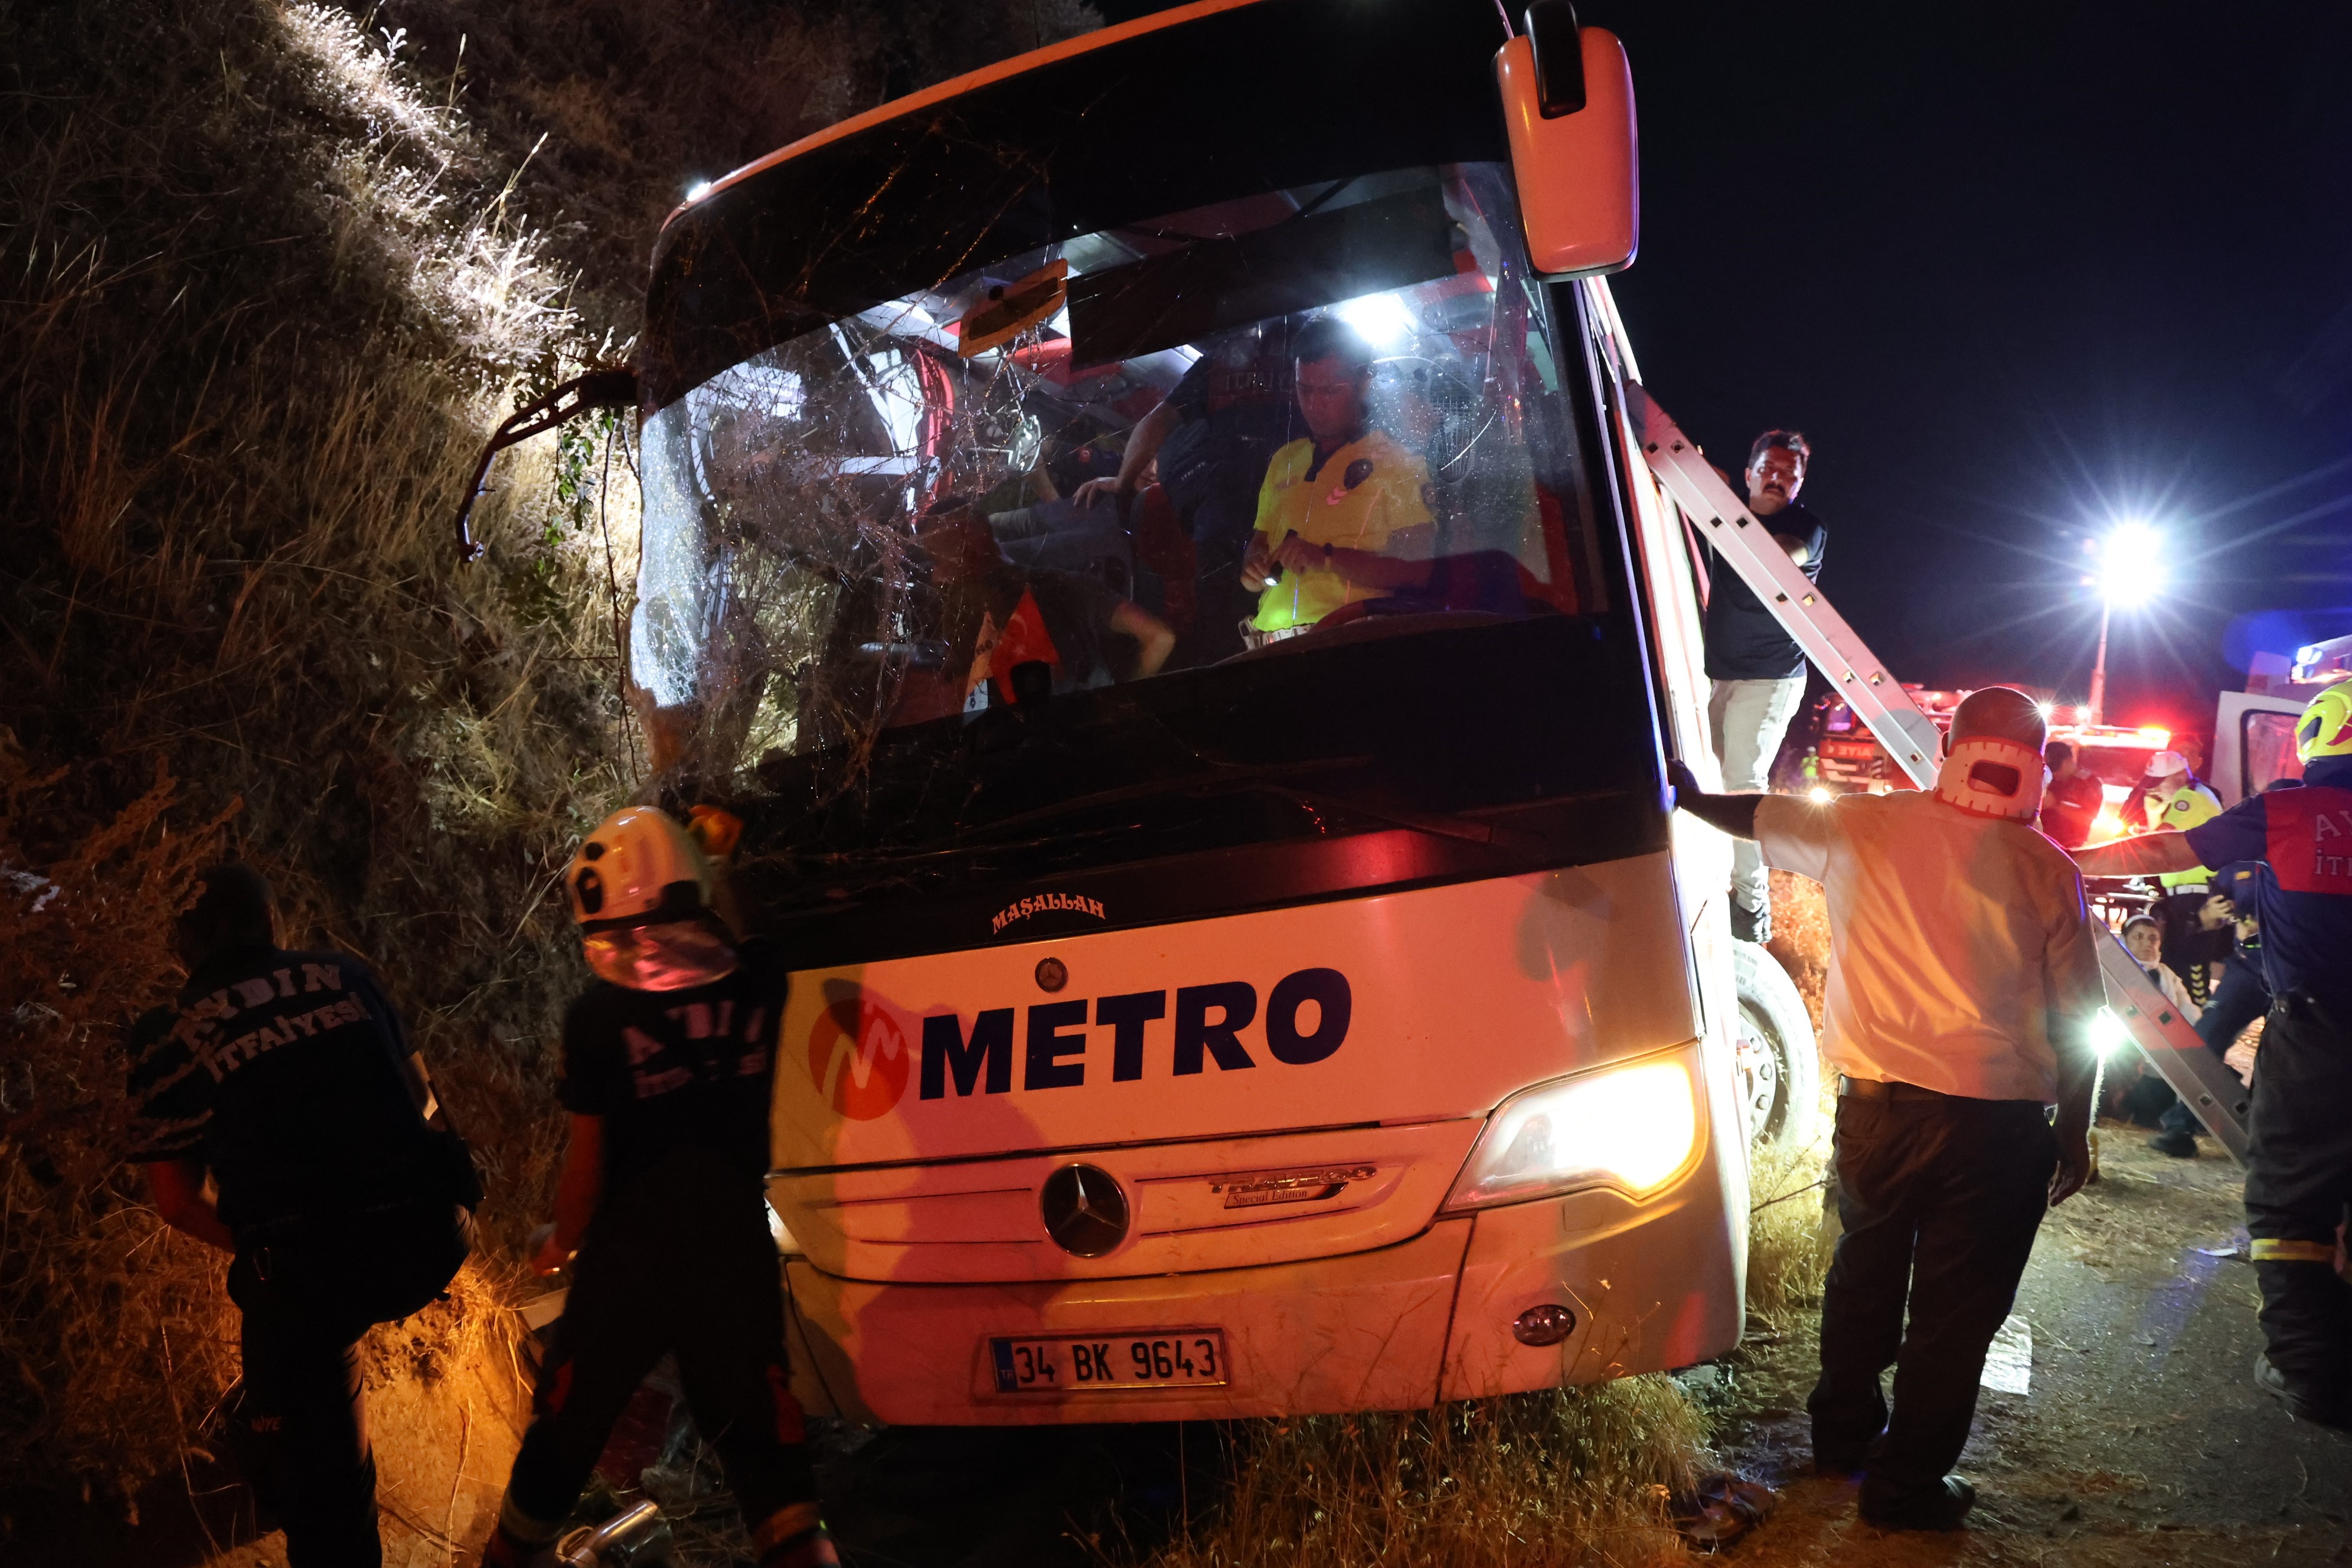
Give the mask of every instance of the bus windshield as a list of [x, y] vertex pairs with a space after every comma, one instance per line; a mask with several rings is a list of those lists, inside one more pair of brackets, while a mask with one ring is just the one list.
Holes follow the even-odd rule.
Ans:
[[[1647, 710], [1616, 531], [1596, 502], [1574, 378], [1589, 376], [1579, 331], [1528, 268], [1506, 167], [1477, 162], [1382, 170], [1153, 216], [997, 258], [776, 342], [693, 386], [646, 422], [644, 544], [630, 658], [656, 741], [704, 779], [786, 796], [834, 851], [916, 850], [1066, 801], [1255, 770], [1343, 765], [1367, 820], [1495, 808], [1627, 784], [1647, 749]], [[1409, 784], [1379, 756], [1443, 744], [1444, 715], [1478, 707], [1465, 687], [1502, 704], [1481, 722], [1521, 732], [1510, 764], [1482, 765], [1475, 740], [1453, 744], [1460, 773]], [[989, 796], [971, 757], [1051, 710], [1058, 757]], [[1527, 743], [1549, 703], [1574, 699], [1582, 744]], [[1282, 718], [1283, 698], [1328, 688], [1324, 723]], [[964, 785], [942, 805], [941, 773]]]

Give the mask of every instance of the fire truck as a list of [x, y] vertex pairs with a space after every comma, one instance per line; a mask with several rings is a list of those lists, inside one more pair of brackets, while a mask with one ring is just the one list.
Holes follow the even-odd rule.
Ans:
[[[1914, 786], [1881, 742], [1833, 693], [1818, 698], [1806, 725], [1790, 736], [1774, 773], [1776, 786], [1785, 793], [1807, 793], [1821, 800], [1841, 793], [1880, 793]], [[2126, 832], [2123, 814], [2146, 779], [2149, 759], [2178, 742], [2172, 731], [2160, 726], [2125, 727], [2089, 722], [2088, 710], [2044, 701], [2050, 740], [2072, 745], [2079, 767], [2100, 781], [2104, 803], [2091, 841], [2101, 842]], [[1906, 682], [1902, 688], [1939, 731], [1948, 732], [1953, 712], [1972, 689], [1929, 689]], [[2202, 737], [2188, 742], [2202, 750]]]
[[733, 891], [796, 965], [776, 1055], [771, 1194], [785, 1254], [796, 1392], [814, 1409], [901, 1424], [1104, 1422], [1402, 1408], [1692, 1364], [1740, 1338], [1750, 1139], [1805, 1137], [1815, 1112], [1814, 1043], [1801, 999], [1768, 955], [1728, 936], [1727, 840], [1670, 812], [1665, 760], [1713, 780], [1691, 545], [1628, 424], [1636, 361], [1603, 278], [1634, 258], [1635, 104], [1622, 46], [1550, 0], [1515, 18], [1453, 0], [1202, 0], [1047, 47], [860, 114], [696, 191], [659, 235], [635, 374], [588, 382], [500, 433], [504, 442], [596, 399], [633, 398], [642, 422], [643, 534], [629, 668], [661, 779], [675, 801], [725, 800], [748, 824]]

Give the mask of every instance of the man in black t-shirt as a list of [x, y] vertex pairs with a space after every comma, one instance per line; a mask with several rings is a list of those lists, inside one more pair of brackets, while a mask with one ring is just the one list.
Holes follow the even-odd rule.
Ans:
[[[1728, 794], [1767, 791], [1772, 764], [1805, 689], [1805, 658], [1798, 646], [1753, 591], [1718, 557], [1704, 616], [1705, 668], [1712, 682], [1709, 713], [1713, 742]], [[1771, 430], [1756, 438], [1745, 471], [1748, 508], [1810, 579], [1818, 579], [1827, 531], [1812, 513], [1796, 502], [1809, 467], [1811, 447], [1800, 431]], [[1730, 910], [1735, 937], [1747, 941], [1770, 940], [1769, 877], [1754, 843], [1736, 841]]]
[[464, 1145], [445, 1126], [404, 1026], [367, 967], [347, 954], [280, 950], [269, 885], [252, 868], [230, 863], [202, 872], [198, 900], [178, 921], [174, 935], [190, 973], [174, 1004], [147, 1012], [131, 1030], [129, 1085], [136, 1142], [129, 1159], [142, 1166], [157, 1213], [174, 1228], [233, 1255], [226, 1288], [240, 1310], [243, 1380], [231, 1426], [261, 1505], [282, 1523], [294, 1568], [375, 1568], [382, 1557], [356, 1342], [371, 1325], [413, 1313], [445, 1289], [470, 1250], [470, 1211], [481, 1199]]
[[553, 1228], [532, 1262], [544, 1274], [572, 1261], [572, 1280], [485, 1563], [497, 1568], [547, 1561], [617, 1418], [664, 1352], [674, 1353], [694, 1423], [717, 1450], [762, 1568], [825, 1568], [838, 1562], [819, 1514], [800, 1406], [788, 1388], [780, 1268], [763, 1197], [774, 1047], [788, 988], [784, 961], [766, 942], [736, 940], [712, 910], [712, 876], [698, 842], [659, 810], [629, 807], [598, 826], [568, 868], [565, 881], [589, 965], [599, 977], [566, 1013], [561, 1099], [571, 1118]]
[[1255, 527], [1258, 494], [1275, 451], [1306, 432], [1296, 408], [1292, 331], [1288, 321], [1278, 318], [1226, 334], [1211, 342], [1163, 401], [1139, 421], [1129, 437], [1116, 479], [1090, 479], [1073, 494], [1076, 504], [1088, 507], [1107, 493], [1124, 498], [1133, 493], [1156, 458], [1162, 487], [1194, 544], [1199, 618], [1185, 664], [1205, 663], [1242, 650], [1239, 623], [1256, 609], [1256, 595], [1240, 586], [1239, 569]]

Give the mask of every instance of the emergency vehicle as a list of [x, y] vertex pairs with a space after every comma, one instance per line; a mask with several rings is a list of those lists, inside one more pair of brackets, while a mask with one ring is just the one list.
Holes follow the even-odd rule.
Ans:
[[[1637, 228], [1633, 97], [1622, 47], [1547, 0], [1510, 29], [1491, 7], [1402, 0], [1203, 0], [1056, 45], [856, 116], [697, 191], [660, 234], [636, 371], [645, 512], [630, 668], [649, 736], [678, 802], [723, 798], [748, 823], [734, 891], [798, 966], [776, 1056], [771, 1194], [786, 1253], [796, 1392], [814, 1409], [900, 1424], [1103, 1422], [1403, 1408], [1696, 1363], [1739, 1341], [1751, 1136], [1801, 1136], [1813, 1117], [1814, 1042], [1796, 990], [1768, 956], [1728, 937], [1727, 840], [1670, 812], [1663, 763], [1679, 755], [1712, 785], [1694, 562], [1627, 424], [1634, 359], [1601, 276], [1632, 262]], [[1350, 444], [1319, 472], [1288, 345], [1334, 318], [1371, 351]], [[1289, 546], [1267, 590], [1325, 613], [1218, 619], [1260, 500], [1291, 482]], [[1065, 454], [1115, 452], [1163, 402], [1192, 409], [1135, 494], [1074, 500]]]

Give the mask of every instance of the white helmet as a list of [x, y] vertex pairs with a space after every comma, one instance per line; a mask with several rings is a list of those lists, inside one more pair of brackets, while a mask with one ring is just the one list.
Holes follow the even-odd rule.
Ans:
[[697, 841], [673, 818], [656, 808], [632, 806], [611, 815], [586, 837], [567, 868], [564, 880], [575, 923], [593, 930], [664, 920], [682, 920], [708, 910], [712, 874]]

